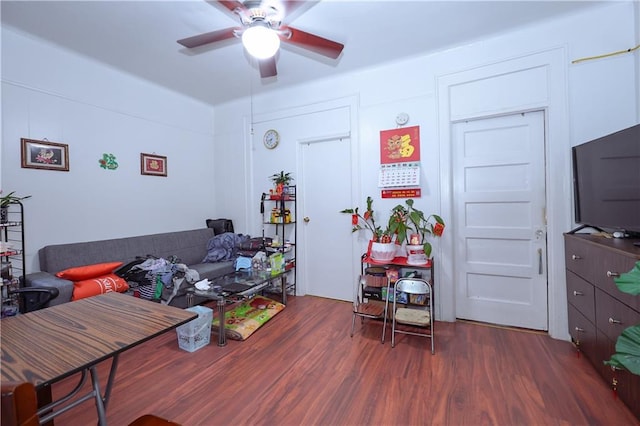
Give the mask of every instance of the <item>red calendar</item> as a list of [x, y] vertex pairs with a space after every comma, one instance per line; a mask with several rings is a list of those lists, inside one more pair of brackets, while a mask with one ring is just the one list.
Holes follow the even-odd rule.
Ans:
[[420, 185], [420, 139], [419, 126], [412, 126], [414, 127], [401, 128], [380, 131], [380, 161], [381, 163], [379, 173], [378, 186], [382, 188], [415, 187]]

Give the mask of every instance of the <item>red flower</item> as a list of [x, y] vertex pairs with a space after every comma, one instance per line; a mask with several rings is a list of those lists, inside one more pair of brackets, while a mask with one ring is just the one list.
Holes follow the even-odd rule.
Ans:
[[433, 231], [434, 235], [438, 236], [442, 236], [445, 227], [444, 225], [440, 223], [436, 223], [433, 228]]
[[367, 220], [371, 217], [371, 212], [369, 211], [365, 211], [364, 215], [364, 219]]
[[358, 223], [358, 215], [356, 214], [352, 214], [352, 225], [356, 226]]

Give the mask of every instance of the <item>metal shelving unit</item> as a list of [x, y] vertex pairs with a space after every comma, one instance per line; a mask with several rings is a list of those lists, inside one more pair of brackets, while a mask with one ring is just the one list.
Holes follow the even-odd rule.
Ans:
[[296, 294], [296, 257], [297, 253], [296, 240], [297, 235], [296, 213], [296, 186], [289, 186], [286, 193], [279, 195], [264, 193], [262, 195], [263, 208], [261, 208], [262, 216], [262, 226], [263, 238], [270, 237], [272, 241], [276, 241], [280, 244], [266, 245], [265, 249], [268, 255], [279, 252], [283, 254], [285, 261], [285, 267], [286, 290], [288, 294]]
[[17, 297], [9, 294], [12, 289], [20, 288], [23, 284], [26, 267], [26, 263], [24, 255], [25, 250], [24, 243], [24, 214], [22, 202], [16, 201], [10, 204], [7, 208], [7, 213], [6, 222], [0, 223], [0, 245], [1, 287], [2, 317], [12, 315], [18, 312], [19, 305]]

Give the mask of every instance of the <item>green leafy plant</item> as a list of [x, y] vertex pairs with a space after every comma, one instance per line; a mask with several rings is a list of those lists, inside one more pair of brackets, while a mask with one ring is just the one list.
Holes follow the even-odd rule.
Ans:
[[286, 172], [282, 171], [274, 174], [269, 177], [269, 179], [275, 184], [281, 184], [285, 186], [289, 185], [293, 180], [293, 177], [291, 176], [291, 172]]
[[419, 244], [423, 245], [424, 251], [427, 257], [430, 257], [432, 250], [432, 245], [426, 240], [430, 236], [441, 237], [444, 231], [445, 224], [442, 218], [438, 215], [432, 214], [427, 216], [420, 210], [414, 207], [414, 199], [407, 199], [404, 205], [400, 204], [393, 208], [389, 220], [388, 229], [391, 234], [395, 234], [399, 243], [409, 240], [410, 236], [414, 233], [419, 236]]
[[366, 210], [361, 214], [358, 207], [345, 209], [340, 211], [340, 213], [352, 214], [352, 232], [356, 232], [363, 229], [368, 230], [372, 232], [372, 240], [375, 242], [391, 242], [390, 236], [387, 232], [388, 241], [382, 241], [385, 231], [375, 224], [374, 211], [372, 207], [373, 199], [369, 196], [366, 201]]
[[[623, 368], [636, 375], [640, 375], [640, 324], [636, 324], [625, 329], [617, 339], [615, 347], [616, 352], [612, 355], [610, 359], [603, 362], [607, 365], [618, 368]], [[640, 295], [640, 261], [638, 261], [630, 271], [622, 274], [614, 280], [619, 290], [625, 293], [636, 295]]]
[[397, 243], [401, 244], [409, 238], [412, 233], [418, 234], [420, 240], [419, 244], [423, 245], [426, 256], [430, 257], [432, 250], [431, 244], [427, 241], [427, 237], [432, 236], [440, 237], [444, 230], [445, 224], [442, 218], [437, 215], [430, 215], [426, 217], [422, 211], [415, 208], [413, 199], [407, 199], [404, 205], [400, 204], [393, 208], [390, 215], [386, 229], [376, 225], [372, 206], [373, 200], [371, 197], [367, 197], [367, 207], [364, 213], [360, 213], [359, 207], [341, 210], [340, 213], [352, 214], [352, 233], [362, 229], [366, 229], [372, 232], [372, 238], [373, 242], [391, 243], [394, 235]]
[[6, 207], [10, 204], [14, 202], [23, 200], [31, 197], [31, 195], [26, 196], [22, 197], [15, 196], [15, 191], [13, 191], [8, 194], [0, 197], [0, 207]]

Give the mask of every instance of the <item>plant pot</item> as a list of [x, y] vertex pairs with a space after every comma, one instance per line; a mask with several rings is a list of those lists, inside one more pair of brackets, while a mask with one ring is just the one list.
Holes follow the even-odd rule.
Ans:
[[407, 264], [412, 265], [423, 265], [427, 263], [428, 259], [424, 251], [424, 245], [406, 245], [408, 255], [407, 258]]
[[4, 223], [3, 224], [8, 222], [8, 207], [0, 207], [0, 223]]
[[396, 243], [385, 243], [373, 242], [371, 245], [371, 253], [370, 257], [375, 261], [382, 262], [387, 262], [393, 260], [396, 255]]

